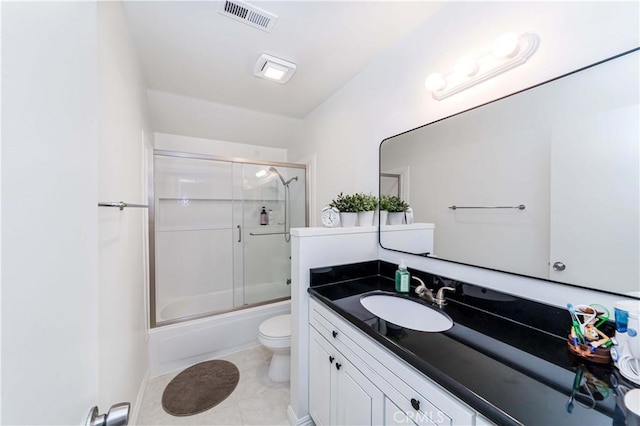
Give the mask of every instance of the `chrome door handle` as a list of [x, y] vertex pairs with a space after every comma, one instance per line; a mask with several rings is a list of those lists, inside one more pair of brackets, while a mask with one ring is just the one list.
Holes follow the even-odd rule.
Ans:
[[126, 426], [128, 423], [130, 407], [130, 403], [126, 402], [116, 404], [111, 407], [106, 415], [104, 414], [99, 414], [99, 410], [97, 406], [91, 408], [84, 426]]
[[242, 234], [241, 225], [237, 225], [238, 233], [238, 241], [236, 242], [241, 243], [242, 239]]
[[566, 269], [566, 265], [564, 263], [560, 262], [555, 262], [553, 265], [553, 269], [556, 271], [563, 271]]

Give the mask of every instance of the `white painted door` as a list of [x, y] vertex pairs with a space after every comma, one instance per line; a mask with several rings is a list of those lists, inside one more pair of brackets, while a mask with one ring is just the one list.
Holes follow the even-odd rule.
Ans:
[[95, 2], [2, 2], [2, 117], [2, 280], [1, 423], [7, 425], [83, 425], [89, 409], [98, 402], [99, 350], [98, 223], [98, 102], [97, 11]]
[[551, 154], [551, 238], [549, 275], [552, 280], [605, 289], [607, 282], [616, 282], [616, 289], [638, 290], [640, 265], [638, 217], [639, 213], [639, 162], [638, 105], [632, 105], [580, 118], [554, 126], [552, 133]]

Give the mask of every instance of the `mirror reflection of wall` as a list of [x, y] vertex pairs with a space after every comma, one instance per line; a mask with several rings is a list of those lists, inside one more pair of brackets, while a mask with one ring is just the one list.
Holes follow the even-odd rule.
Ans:
[[[639, 54], [635, 52], [472, 110], [385, 140], [380, 149], [382, 173], [398, 167], [408, 167], [411, 189], [406, 195], [410, 198], [416, 221], [435, 223], [434, 254], [442, 259], [556, 281], [621, 293], [640, 291], [639, 162]], [[516, 206], [524, 204], [526, 209], [451, 209], [450, 206]], [[381, 235], [382, 247], [403, 251], [401, 247], [390, 247]]]
[[395, 196], [401, 197], [401, 175], [396, 173], [380, 173], [380, 196], [384, 195]]

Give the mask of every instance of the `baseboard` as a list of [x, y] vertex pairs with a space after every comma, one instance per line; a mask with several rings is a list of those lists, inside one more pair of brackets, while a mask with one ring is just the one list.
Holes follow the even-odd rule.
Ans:
[[297, 418], [297, 417], [291, 405], [289, 405], [287, 411], [288, 419], [290, 426], [315, 426], [315, 425], [309, 414], [301, 418]]
[[149, 379], [149, 370], [148, 368], [144, 375], [141, 383], [139, 388], [135, 403], [133, 404], [132, 411], [130, 415], [128, 424], [133, 426], [137, 425], [141, 408], [146, 391]]

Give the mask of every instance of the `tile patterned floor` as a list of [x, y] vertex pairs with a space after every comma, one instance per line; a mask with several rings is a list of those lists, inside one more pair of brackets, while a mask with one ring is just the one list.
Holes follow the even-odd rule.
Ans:
[[166, 425], [288, 425], [287, 414], [287, 409], [289, 402], [289, 382], [283, 383], [275, 383], [270, 381], [267, 376], [270, 357], [270, 352], [262, 347], [255, 347], [219, 358], [233, 362], [238, 368], [240, 372], [240, 379], [238, 385], [234, 391], [225, 401], [205, 412], [192, 416], [178, 417], [170, 415], [163, 410], [161, 403], [162, 394], [166, 385], [180, 372], [178, 371], [154, 378], [149, 380], [140, 411], [138, 421], [138, 426]]

